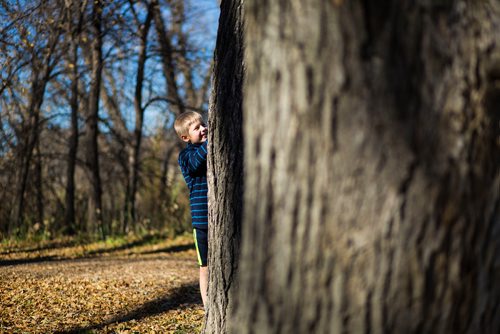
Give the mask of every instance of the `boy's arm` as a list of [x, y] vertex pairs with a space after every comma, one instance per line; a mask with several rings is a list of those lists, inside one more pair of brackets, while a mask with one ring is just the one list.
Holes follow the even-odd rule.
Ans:
[[207, 157], [207, 147], [208, 141], [204, 141], [200, 146], [193, 150], [187, 151], [178, 159], [183, 161], [189, 172], [194, 172], [198, 170], [201, 166], [206, 165]]

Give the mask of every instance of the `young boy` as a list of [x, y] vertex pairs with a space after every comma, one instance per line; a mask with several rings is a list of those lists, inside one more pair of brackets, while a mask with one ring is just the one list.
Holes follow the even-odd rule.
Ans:
[[207, 194], [208, 190], [207, 183], [207, 128], [200, 114], [192, 111], [188, 111], [183, 113], [176, 118], [174, 125], [175, 131], [182, 141], [188, 143], [187, 147], [180, 152], [178, 160], [182, 173], [189, 189], [190, 197], [190, 204], [194, 239], [198, 256], [198, 262], [200, 266], [199, 278], [200, 290], [204, 307], [206, 307], [206, 302], [208, 282], [208, 269], [207, 265], [208, 245], [208, 199]]

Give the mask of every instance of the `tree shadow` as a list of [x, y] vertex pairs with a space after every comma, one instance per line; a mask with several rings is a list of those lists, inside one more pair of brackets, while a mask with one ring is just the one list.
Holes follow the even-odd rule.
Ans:
[[[135, 241], [109, 248], [101, 248], [85, 252], [82, 256], [74, 257], [69, 257], [53, 255], [45, 256], [40, 256], [28, 258], [10, 259], [0, 259], [0, 267], [5, 266], [13, 266], [18, 265], [52, 261], [60, 261], [80, 259], [87, 259], [96, 257], [100, 255], [107, 254], [134, 248], [135, 247], [139, 247], [153, 242], [159, 236], [147, 235]], [[50, 245], [22, 250], [16, 250], [8, 252], [2, 252], [0, 255], [26, 252], [30, 253], [38, 251], [61, 248], [71, 246], [76, 244], [64, 243], [59, 243], [52, 246]], [[162, 250], [158, 250], [149, 252], [139, 253], [137, 254], [150, 254], [164, 252], [176, 252], [188, 249], [194, 247], [194, 243], [192, 246], [183, 246], [185, 245], [167, 247]]]
[[138, 254], [145, 255], [149, 254], [166, 253], [175, 253], [190, 250], [194, 250], [195, 248], [194, 242], [190, 244], [186, 244], [182, 245], [171, 246], [160, 249], [150, 251], [146, 251], [138, 253]]
[[[73, 240], [66, 241], [56, 241], [46, 245], [33, 247], [4, 250], [0, 251], [0, 255], [4, 255], [20, 253], [29, 253], [42, 251], [47, 250], [51, 250], [63, 248], [68, 247], [83, 246], [87, 244]], [[161, 238], [161, 236], [155, 235], [145, 235], [139, 239], [128, 243], [110, 248], [102, 248], [91, 251], [87, 254], [91, 255], [118, 251], [140, 246], [153, 242], [156, 239]]]
[[14, 259], [0, 259], [0, 267], [5, 266], [12, 266], [25, 264], [29, 264], [43, 262], [59, 261], [66, 260], [66, 259], [61, 258], [54, 256], [43, 256], [41, 257], [30, 258]]
[[150, 243], [154, 241], [154, 239], [158, 237], [151, 235], [147, 235], [138, 240], [121, 245], [110, 248], [102, 248], [87, 252], [86, 256], [92, 257], [92, 256], [105, 254], [133, 248], [136, 247], [142, 246]]
[[50, 250], [76, 246], [78, 243], [75, 241], [61, 241], [57, 242], [54, 242], [47, 245], [34, 247], [25, 248], [21, 248], [8, 250], [0, 251], [0, 255], [4, 255], [20, 253], [29, 253], [42, 251], [46, 250]]
[[202, 304], [201, 298], [199, 294], [198, 284], [193, 283], [185, 284], [177, 288], [171, 293], [165, 297], [161, 297], [146, 303], [135, 309], [125, 314], [114, 317], [101, 323], [88, 326], [69, 329], [55, 332], [55, 334], [70, 334], [87, 333], [100, 330], [109, 325], [122, 323], [134, 320], [139, 320], [160, 314], [182, 307]]

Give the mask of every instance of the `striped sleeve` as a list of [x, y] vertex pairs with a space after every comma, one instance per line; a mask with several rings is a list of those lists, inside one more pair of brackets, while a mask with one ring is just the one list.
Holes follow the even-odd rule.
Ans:
[[202, 166], [206, 166], [207, 154], [207, 140], [203, 144], [191, 150], [184, 151], [182, 155], [179, 158], [179, 164], [184, 166], [187, 170], [188, 173], [195, 172]]

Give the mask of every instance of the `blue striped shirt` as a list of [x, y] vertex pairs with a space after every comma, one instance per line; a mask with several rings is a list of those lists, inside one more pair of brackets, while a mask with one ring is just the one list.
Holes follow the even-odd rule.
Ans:
[[202, 228], [208, 228], [208, 201], [207, 170], [207, 141], [200, 144], [188, 144], [186, 148], [181, 151], [179, 155], [178, 161], [180, 168], [188, 187], [190, 195], [190, 204], [193, 227]]

